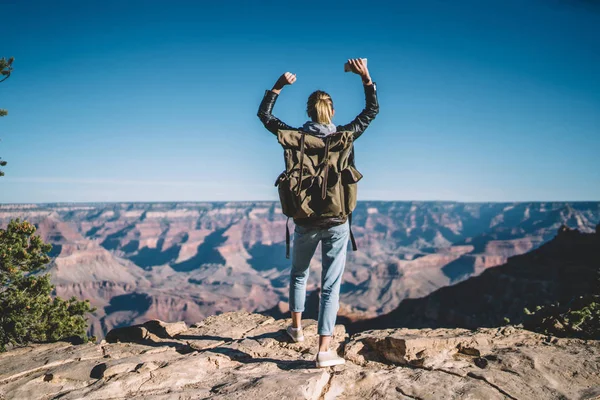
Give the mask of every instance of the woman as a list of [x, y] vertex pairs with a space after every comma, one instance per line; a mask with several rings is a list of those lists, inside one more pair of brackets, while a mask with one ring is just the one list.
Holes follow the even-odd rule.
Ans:
[[[347, 217], [316, 217], [302, 219], [294, 219], [295, 229], [292, 251], [292, 266], [290, 276], [290, 284], [289, 301], [293, 324], [287, 328], [287, 332], [294, 341], [299, 342], [304, 340], [301, 324], [301, 319], [306, 297], [306, 287], [309, 271], [309, 265], [318, 243], [322, 241], [322, 264], [321, 295], [318, 319], [319, 349], [316, 360], [317, 367], [325, 367], [345, 363], [344, 359], [329, 351], [329, 347], [339, 307], [339, 293], [346, 260], [346, 252], [349, 236], [349, 225]], [[371, 79], [366, 64], [360, 59], [348, 59], [351, 71], [361, 77], [365, 92], [366, 108], [349, 124], [335, 126], [332, 121], [335, 111], [331, 97], [325, 92], [318, 90], [309, 95], [306, 113], [311, 119], [298, 129], [318, 137], [325, 137], [330, 134], [341, 131], [353, 131], [355, 140], [361, 135], [378, 113], [379, 109], [375, 84]], [[276, 99], [284, 86], [293, 84], [296, 80], [296, 75], [286, 71], [277, 81], [271, 90], [266, 90], [257, 115], [268, 130], [276, 135], [279, 129], [295, 129], [273, 116], [272, 112]]]

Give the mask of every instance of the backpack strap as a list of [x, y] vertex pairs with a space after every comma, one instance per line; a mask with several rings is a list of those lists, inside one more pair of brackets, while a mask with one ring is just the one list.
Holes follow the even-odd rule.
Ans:
[[301, 131], [300, 155], [299, 162], [299, 168], [300, 168], [298, 185], [296, 189], [296, 195], [299, 196], [302, 184], [302, 183], [304, 168], [304, 163], [305, 143], [305, 139], [306, 133], [303, 131]]
[[349, 225], [350, 237], [353, 251], [357, 251], [357, 247], [356, 243], [352, 230], [352, 213], [350, 213], [348, 217], [349, 221]]
[[323, 158], [324, 166], [324, 172], [322, 186], [322, 199], [326, 199], [328, 177], [329, 166], [328, 157], [329, 159], [330, 137], [329, 135], [326, 139], [325, 149], [324, 160]]
[[290, 233], [288, 224], [289, 222], [290, 217], [288, 217], [286, 221], [286, 258], [289, 259], [290, 257]]

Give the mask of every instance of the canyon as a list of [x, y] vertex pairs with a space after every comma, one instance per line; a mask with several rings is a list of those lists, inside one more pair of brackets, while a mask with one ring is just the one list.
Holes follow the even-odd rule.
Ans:
[[[286, 316], [289, 262], [285, 257], [285, 219], [277, 202], [97, 203], [0, 204], [0, 228], [16, 217], [35, 223], [40, 237], [53, 245], [49, 270], [58, 296], [88, 299], [98, 309], [90, 318], [89, 334], [102, 338], [111, 329], [155, 319], [193, 323], [212, 315], [241, 310], [272, 315]], [[395, 202], [360, 201], [353, 215], [353, 228], [359, 251], [349, 251], [340, 298], [340, 319], [351, 322], [377, 318], [397, 310], [403, 300], [423, 298], [440, 289], [479, 275], [492, 268], [506, 263], [509, 258], [537, 249], [554, 237], [562, 224], [585, 233], [593, 232], [600, 219], [600, 202], [476, 203], [399, 201]], [[310, 297], [318, 293], [321, 255], [318, 247], [312, 262], [308, 288]]]

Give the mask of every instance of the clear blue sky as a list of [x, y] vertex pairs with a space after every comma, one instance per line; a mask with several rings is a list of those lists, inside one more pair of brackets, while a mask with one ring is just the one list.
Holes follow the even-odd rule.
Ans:
[[281, 147], [255, 116], [264, 92], [286, 70], [298, 74], [296, 83], [282, 91], [273, 113], [291, 126], [299, 126], [306, 120], [305, 103], [310, 93], [318, 88], [330, 92], [336, 107], [335, 124], [347, 123], [365, 106], [360, 77], [342, 71], [347, 58], [367, 57], [372, 77], [378, 84], [380, 114], [356, 144], [356, 164], [364, 176], [359, 189], [360, 199], [401, 200], [516, 201], [543, 200], [600, 200], [600, 7], [586, 0], [338, 2], [222, 1], [33, 1], [1, 0], [2, 29], [0, 56], [15, 56], [13, 77], [0, 84], [0, 108], [9, 109], [9, 116], [0, 119], [0, 156], [9, 162], [0, 181], [0, 202], [226, 200], [277, 200], [273, 181], [284, 166]]

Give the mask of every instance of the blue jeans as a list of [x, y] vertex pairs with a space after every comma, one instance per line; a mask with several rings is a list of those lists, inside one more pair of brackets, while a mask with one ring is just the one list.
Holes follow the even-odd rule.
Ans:
[[325, 229], [311, 229], [296, 225], [295, 227], [292, 251], [292, 267], [290, 275], [290, 289], [289, 294], [290, 310], [294, 312], [303, 312], [305, 307], [306, 287], [309, 271], [309, 265], [319, 241], [322, 241], [322, 260], [321, 295], [318, 316], [318, 334], [328, 336], [333, 334], [334, 328], [339, 307], [339, 294], [345, 265], [349, 235], [349, 224], [347, 220], [344, 224]]

